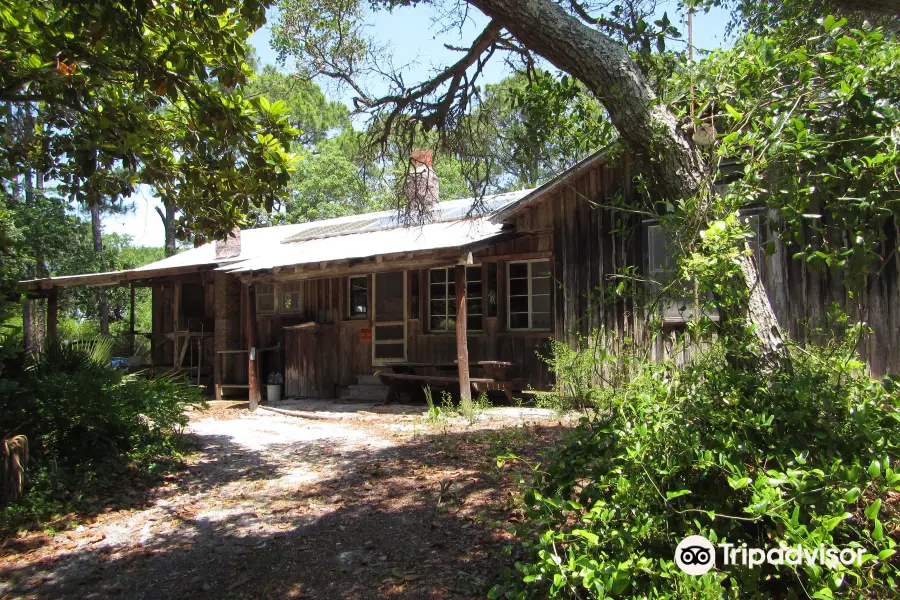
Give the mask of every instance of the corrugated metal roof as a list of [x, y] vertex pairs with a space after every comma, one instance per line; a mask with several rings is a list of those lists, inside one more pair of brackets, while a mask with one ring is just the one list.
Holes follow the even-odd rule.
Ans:
[[234, 273], [265, 270], [279, 267], [376, 256], [416, 251], [459, 247], [485, 240], [498, 234], [503, 226], [490, 223], [486, 217], [426, 224], [421, 226], [405, 227], [386, 230], [368, 231], [353, 234], [301, 241], [283, 245], [280, 252], [227, 265], [217, 269]]
[[[483, 197], [478, 206], [473, 209], [474, 199], [463, 199], [439, 203], [438, 208], [422, 226], [403, 226], [396, 211], [383, 211], [297, 224], [241, 230], [241, 254], [231, 259], [215, 259], [215, 241], [129, 271], [91, 274], [22, 282], [28, 288], [65, 287], [69, 285], [113, 285], [122, 281], [215, 266], [225, 271], [242, 272], [284, 266], [422, 250], [458, 247], [487, 239], [499, 232], [502, 227], [489, 223], [489, 215], [528, 195], [531, 189]], [[333, 231], [326, 238], [314, 232]], [[303, 232], [313, 233], [307, 241], [303, 239]], [[478, 208], [481, 216], [469, 216]], [[300, 237], [302, 241], [289, 241]], [[354, 223], [361, 229], [354, 230]]]

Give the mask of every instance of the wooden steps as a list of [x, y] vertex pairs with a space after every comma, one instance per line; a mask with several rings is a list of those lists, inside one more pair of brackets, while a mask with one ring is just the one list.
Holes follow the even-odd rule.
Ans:
[[357, 378], [357, 384], [350, 385], [342, 392], [339, 399], [344, 402], [353, 402], [370, 403], [375, 402], [382, 403], [387, 399], [389, 389], [381, 383], [377, 376], [371, 375], [359, 375]]

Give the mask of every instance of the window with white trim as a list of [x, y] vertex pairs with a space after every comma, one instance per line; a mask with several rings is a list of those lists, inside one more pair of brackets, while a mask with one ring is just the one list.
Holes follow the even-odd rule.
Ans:
[[456, 330], [456, 309], [455, 272], [449, 268], [435, 268], [429, 270], [429, 330], [433, 332], [452, 331]]
[[[456, 305], [455, 267], [430, 269], [429, 274], [429, 330], [433, 332], [456, 331]], [[467, 326], [467, 331], [481, 331], [483, 327], [483, 306], [482, 269], [481, 265], [466, 266]]]
[[349, 293], [349, 303], [348, 316], [352, 319], [361, 319], [367, 317], [368, 311], [368, 276], [348, 277]]
[[466, 266], [466, 289], [467, 331], [482, 331], [483, 309], [482, 269], [481, 265]]
[[281, 284], [281, 303], [282, 311], [286, 313], [294, 313], [303, 311], [302, 300], [302, 296], [303, 282], [296, 281], [294, 282], [285, 282]]
[[552, 279], [552, 265], [549, 260], [541, 259], [531, 261], [511, 262], [507, 264], [507, 324], [510, 331], [547, 331], [551, 330], [552, 315], [551, 311]]
[[276, 287], [274, 283], [255, 283], [256, 305], [256, 312], [262, 314], [270, 314], [276, 312]]

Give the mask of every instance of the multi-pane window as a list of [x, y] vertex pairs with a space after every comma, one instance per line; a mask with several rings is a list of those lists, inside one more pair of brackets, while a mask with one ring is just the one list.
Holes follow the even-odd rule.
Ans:
[[552, 266], [549, 260], [532, 261], [508, 263], [507, 272], [508, 324], [509, 330], [532, 330], [543, 331], [551, 329]]
[[665, 232], [661, 226], [657, 225], [652, 225], [648, 227], [648, 240], [649, 274], [652, 280], [659, 282], [664, 278], [666, 272], [672, 270], [675, 266], [675, 261], [671, 254], [667, 252], [666, 245]]
[[368, 276], [349, 277], [349, 318], [363, 318], [367, 316], [368, 312]]
[[485, 301], [487, 309], [487, 317], [497, 317], [498, 311], [498, 271], [496, 262], [487, 263], [487, 282], [486, 291], [487, 293]]
[[419, 319], [420, 301], [419, 293], [420, 289], [419, 286], [420, 276], [418, 270], [413, 270], [409, 272], [409, 284], [410, 300], [408, 316], [409, 319]]
[[256, 307], [257, 313], [274, 313], [276, 308], [275, 291], [276, 289], [275, 284], [269, 283], [255, 283], [256, 301]]
[[466, 266], [466, 284], [467, 300], [466, 304], [467, 314], [467, 330], [478, 331], [482, 330], [483, 304], [482, 269], [481, 266]]
[[303, 310], [302, 301], [302, 292], [303, 282], [297, 281], [295, 282], [286, 282], [281, 284], [281, 290], [282, 308], [284, 312], [300, 312]]
[[[431, 331], [454, 331], [456, 327], [456, 320], [455, 267], [431, 269], [429, 273], [429, 323]], [[483, 304], [482, 270], [480, 266], [466, 266], [467, 318], [467, 330], [476, 331], [482, 330]]]
[[429, 331], [453, 331], [456, 327], [456, 300], [454, 271], [449, 268], [438, 268], [429, 270]]

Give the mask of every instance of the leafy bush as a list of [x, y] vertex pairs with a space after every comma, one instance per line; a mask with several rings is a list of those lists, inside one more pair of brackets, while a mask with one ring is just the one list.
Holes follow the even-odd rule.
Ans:
[[[900, 476], [893, 467], [900, 451], [900, 387], [895, 377], [876, 382], [858, 374], [865, 372], [850, 342], [829, 348], [793, 349], [792, 368], [768, 374], [728, 364], [720, 345], [680, 370], [673, 363], [647, 364], [642, 375], [616, 392], [611, 412], [584, 419], [568, 444], [554, 455], [545, 469], [535, 468], [535, 481], [524, 495], [524, 520], [516, 529], [522, 557], [505, 582], [491, 590], [491, 597], [548, 597], [734, 598], [751, 596], [801, 598], [861, 597], [894, 598], [900, 581], [895, 546], [900, 536]], [[864, 549], [863, 564], [844, 567], [722, 566], [698, 577], [683, 574], [672, 560], [678, 541], [695, 533], [716, 542], [764, 548], [791, 546]]]
[[33, 460], [26, 474], [31, 489], [25, 501], [52, 510], [60, 509], [63, 504], [49, 500], [72, 497], [79, 490], [99, 481], [114, 479], [128, 469], [151, 473], [178, 456], [176, 437], [187, 423], [185, 407], [203, 404], [196, 389], [167, 377], [147, 377], [141, 374], [124, 375], [109, 364], [110, 343], [100, 343], [73, 345], [52, 345], [41, 354], [28, 358], [19, 353], [7, 356], [0, 374], [0, 389], [6, 400], [0, 408], [0, 437], [22, 434], [28, 438]]
[[605, 329], [593, 329], [589, 336], [576, 335], [574, 347], [560, 340], [549, 340], [550, 352], [545, 355], [538, 352], [538, 356], [546, 363], [556, 379], [558, 392], [535, 392], [537, 406], [544, 408], [551, 408], [561, 411], [592, 408], [607, 408], [611, 392], [634, 377], [636, 365], [642, 364], [644, 355], [635, 351], [636, 346], [628, 340], [618, 340]]

